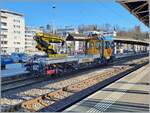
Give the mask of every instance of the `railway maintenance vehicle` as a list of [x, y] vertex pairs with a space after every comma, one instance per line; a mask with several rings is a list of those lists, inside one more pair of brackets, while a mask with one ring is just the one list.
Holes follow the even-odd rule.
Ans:
[[[92, 32], [82, 38], [76, 38], [71, 34], [69, 34], [64, 38], [54, 34], [44, 33], [37, 32], [39, 33], [36, 33], [34, 37], [33, 37], [37, 44], [36, 47], [39, 51], [41, 51], [45, 52], [46, 56], [42, 57], [35, 58], [32, 62], [28, 63], [30, 64], [29, 70], [32, 71], [35, 66], [36, 72], [40, 75], [62, 75], [65, 73], [71, 72], [73, 71], [77, 71], [81, 69], [85, 69], [97, 66], [104, 65], [108, 65], [108, 64], [113, 62], [116, 56], [115, 55], [115, 44], [116, 40], [110, 35], [105, 35], [94, 33]], [[82, 47], [81, 45], [82, 52], [76, 53], [75, 49], [75, 45], [77, 41], [82, 43]], [[148, 53], [144, 51], [145, 52], [135, 53], [139, 55], [143, 53]]]

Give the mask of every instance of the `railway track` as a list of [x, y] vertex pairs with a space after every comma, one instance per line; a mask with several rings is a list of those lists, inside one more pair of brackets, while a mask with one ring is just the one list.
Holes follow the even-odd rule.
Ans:
[[[29, 75], [21, 76], [22, 77], [17, 76], [16, 78], [12, 78], [10, 81], [9, 79], [7, 80], [8, 79], [4, 80], [2, 78], [2, 82], [1, 87], [2, 85], [1, 90], [1, 92], [4, 93], [8, 91], [18, 89], [23, 87], [27, 87], [34, 84], [39, 83], [43, 81], [48, 81], [53, 79], [57, 79], [57, 76], [52, 78], [48, 76], [47, 77], [43, 77], [43, 75], [37, 76], [30, 74]], [[79, 71], [74, 71], [70, 73], [65, 73], [64, 76], [66, 76], [72, 74], [72, 75], [76, 74], [80, 72], [80, 73], [85, 72], [89, 73], [87, 72], [93, 69], [96, 69], [96, 67], [92, 67], [94, 68], [81, 69], [80, 71], [78, 70]], [[127, 57], [123, 59], [119, 59], [119, 63], [128, 61], [128, 59], [132, 60], [135, 58], [131, 57]], [[110, 65], [114, 65], [114, 64], [118, 63], [118, 61], [116, 58], [115, 62], [110, 64]], [[102, 68], [104, 67], [99, 67], [98, 65], [98, 68]]]
[[[125, 63], [124, 65], [118, 66], [113, 67], [110, 71], [107, 71], [100, 74], [98, 73], [93, 76], [90, 77], [84, 80], [80, 81], [76, 83], [71, 84], [58, 89], [52, 92], [44, 94], [35, 98], [25, 101], [13, 106], [8, 109], [3, 110], [6, 111], [40, 111], [44, 109], [45, 107], [52, 106], [54, 107], [55, 106], [53, 105], [58, 106], [56, 104], [57, 102], [59, 106], [59, 102], [76, 94], [81, 91], [89, 88], [94, 86], [99, 83], [104, 81], [108, 81], [105, 83], [108, 83], [109, 79], [116, 76], [117, 75], [126, 71], [128, 71], [128, 74], [131, 71], [133, 71], [140, 66], [148, 62], [148, 58], [143, 58], [145, 59], [133, 60], [133, 61], [129, 63]], [[64, 109], [61, 107], [57, 107], [57, 109], [55, 108], [55, 110], [52, 108], [50, 108], [50, 111], [55, 111], [60, 111], [60, 109], [58, 109], [59, 108]], [[116, 79], [114, 78], [112, 79], [114, 80]], [[114, 82], [112, 80], [110, 82]], [[65, 104], [63, 105], [67, 105], [69, 104]]]
[[[11, 81], [11, 80], [7, 82], [2, 83], [2, 87], [1, 92], [4, 93], [9, 91], [18, 89], [23, 87], [27, 87], [31, 85], [45, 81], [53, 80], [53, 81], [58, 79], [59, 78], [61, 77], [59, 76], [53, 76], [55, 77], [46, 76], [42, 77], [44, 76], [38, 76], [36, 77], [32, 75], [32, 77], [27, 77], [22, 79], [14, 80]], [[76, 74], [82, 74], [87, 73], [91, 71], [93, 69], [98, 70], [95, 68], [90, 68], [88, 69], [83, 69], [79, 71], [78, 69], [78, 71], [74, 71], [70, 73], [65, 73], [62, 78], [62, 80], [64, 76], [66, 79], [71, 77], [74, 76], [76, 76]], [[72, 76], [67, 76], [71, 74]], [[103, 68], [102, 66], [101, 68]]]
[[45, 78], [40, 78], [40, 79], [34, 76], [35, 77], [31, 76], [33, 77], [28, 77], [24, 79], [14, 80], [16, 81], [11, 81], [7, 83], [2, 83], [1, 93], [2, 91], [2, 93], [12, 90], [18, 89], [24, 87], [31, 86], [29, 85], [35, 84], [41, 82], [45, 80], [49, 80]]
[[[9, 77], [9, 79], [5, 79], [3, 80], [2, 78], [2, 82], [1, 85], [4, 85], [11, 84], [21, 81], [29, 79], [32, 79], [34, 77], [31, 75], [32, 76], [28, 75], [31, 77], [23, 77], [26, 76], [26, 74], [23, 74], [25, 76], [20, 77], [11, 78], [11, 81]], [[7, 78], [8, 78], [8, 77], [7, 76]]]

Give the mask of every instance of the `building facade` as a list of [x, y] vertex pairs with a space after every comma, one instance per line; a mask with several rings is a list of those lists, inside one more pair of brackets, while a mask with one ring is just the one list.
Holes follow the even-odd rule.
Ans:
[[26, 26], [25, 29], [25, 53], [32, 55], [34, 54], [38, 54], [39, 52], [37, 48], [36, 50], [36, 42], [33, 38], [36, 32], [41, 32], [43, 31], [39, 28], [32, 27], [28, 26]]
[[1, 9], [0, 12], [0, 29], [1, 41], [0, 39], [1, 45], [1, 54], [6, 55], [8, 55], [14, 52], [19, 53], [23, 53], [25, 50], [25, 23], [24, 16], [21, 14], [14, 12], [6, 10]]
[[60, 36], [64, 37], [69, 33], [79, 34], [78, 30], [77, 29], [72, 27], [67, 27], [67, 26], [64, 28], [58, 28], [56, 31], [56, 33]]

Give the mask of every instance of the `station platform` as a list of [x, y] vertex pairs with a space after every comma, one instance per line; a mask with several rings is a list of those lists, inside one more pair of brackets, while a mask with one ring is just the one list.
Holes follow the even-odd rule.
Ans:
[[148, 112], [149, 110], [149, 70], [150, 70], [148, 65], [145, 66], [135, 71], [120, 79], [104, 88], [100, 90], [86, 98], [75, 104], [63, 111], [66, 112], [87, 112], [91, 113], [98, 112]]
[[5, 70], [1, 70], [1, 77], [8, 77], [15, 76], [21, 74], [26, 74], [30, 72], [26, 71], [26, 68], [22, 65], [24, 64], [18, 63], [17, 64], [15, 63], [13, 64], [8, 64], [6, 65], [6, 69]]

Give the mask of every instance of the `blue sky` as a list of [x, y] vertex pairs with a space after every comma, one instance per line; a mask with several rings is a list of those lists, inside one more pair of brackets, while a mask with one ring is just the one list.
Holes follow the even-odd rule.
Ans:
[[[121, 27], [121, 28], [130, 29], [136, 25], [140, 25], [143, 32], [144, 31], [148, 31], [148, 28], [144, 26], [145, 25], [138, 20], [125, 9], [119, 4], [113, 1], [109, 0], [75, 0], [70, 1], [68, 0], [61, 0], [63, 1], [57, 0], [25, 0], [20, 1], [18, 0], [6, 0], [0, 3], [0, 8], [18, 12], [24, 14], [25, 18], [26, 25], [31, 26], [39, 26], [53, 23], [54, 25], [58, 27], [62, 27], [68, 25], [76, 26], [80, 24], [96, 24], [101, 25], [107, 23], [111, 24], [113, 26], [117, 25]], [[52, 9], [53, 5], [55, 5], [55, 9]]]

